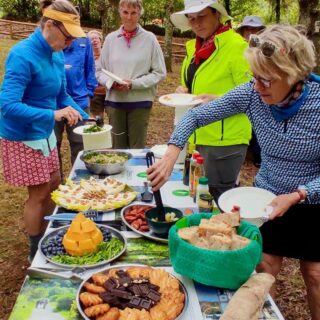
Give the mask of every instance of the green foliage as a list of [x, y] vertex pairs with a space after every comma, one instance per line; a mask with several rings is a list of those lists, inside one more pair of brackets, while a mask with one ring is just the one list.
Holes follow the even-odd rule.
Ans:
[[56, 308], [55, 306], [56, 311], [60, 311], [58, 312], [65, 310], [65, 311], [69, 311], [75, 298], [73, 293], [65, 293], [64, 295], [60, 295], [56, 300]]
[[66, 320], [74, 320], [78, 319], [78, 314], [77, 305], [75, 300], [74, 299], [71, 305], [70, 309], [67, 315], [66, 316]]
[[30, 301], [35, 300], [42, 298], [48, 297], [47, 296], [47, 290], [45, 288], [37, 287], [38, 288], [34, 288], [34, 290], [30, 291], [29, 295], [29, 299]]
[[[14, 308], [10, 316], [10, 320], [14, 320], [29, 319], [30, 315], [31, 316], [33, 309], [35, 305], [34, 303], [30, 303], [25, 295], [18, 295], [17, 301], [16, 302], [16, 306], [20, 306], [18, 307], [14, 307]], [[74, 319], [69, 319], [72, 320]]]
[[[233, 23], [236, 27], [240, 23], [241, 23], [244, 17], [248, 15], [256, 15], [262, 17], [266, 24], [275, 23], [275, 0], [230, 0], [231, 15], [234, 19]], [[299, 7], [298, 0], [281, 0], [281, 14], [280, 18], [282, 23], [296, 24], [298, 20], [299, 12]]]
[[0, 6], [1, 10], [3, 13], [3, 18], [18, 19], [16, 20], [25, 21], [34, 21], [38, 20], [40, 16], [39, 7], [39, 1], [37, 0], [0, 0]]

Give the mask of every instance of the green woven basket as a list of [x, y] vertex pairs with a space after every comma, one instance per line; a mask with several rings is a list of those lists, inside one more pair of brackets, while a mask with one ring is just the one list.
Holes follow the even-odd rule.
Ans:
[[196, 247], [181, 239], [178, 235], [177, 230], [186, 227], [199, 225], [202, 218], [209, 218], [213, 215], [210, 213], [196, 214], [181, 219], [170, 229], [169, 236], [169, 252], [172, 265], [175, 271], [180, 274], [188, 277], [200, 283], [221, 288], [237, 289], [250, 277], [256, 266], [261, 261], [262, 253], [262, 239], [259, 229], [255, 226], [243, 221], [237, 230], [238, 234], [253, 240], [249, 245], [241, 249], [235, 250], [223, 251], [209, 250]]

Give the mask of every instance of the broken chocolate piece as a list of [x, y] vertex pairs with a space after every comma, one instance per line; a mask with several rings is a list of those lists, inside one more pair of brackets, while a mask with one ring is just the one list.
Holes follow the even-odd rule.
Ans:
[[128, 304], [128, 307], [140, 309], [140, 307], [139, 306], [142, 299], [138, 297], [134, 296], [136, 297], [132, 297]]
[[146, 297], [150, 290], [150, 284], [141, 284], [140, 283], [139, 288], [141, 292], [141, 295]]
[[120, 270], [116, 271], [117, 276], [120, 278], [125, 278], [123, 277], [129, 278], [129, 274], [125, 271], [123, 270]]
[[100, 296], [101, 298], [104, 302], [114, 306], [118, 301], [118, 298], [116, 296], [112, 295], [111, 294], [107, 292], [102, 292], [104, 293], [100, 293]]
[[156, 291], [159, 291], [160, 287], [157, 285], [150, 283], [148, 284], [150, 285], [148, 285], [150, 289], [152, 289]]
[[103, 285], [103, 286], [106, 290], [110, 291], [115, 288], [118, 287], [118, 282], [113, 278], [109, 278]]
[[140, 308], [146, 309], [148, 311], [151, 309], [152, 305], [153, 305], [151, 301], [146, 299], [141, 299], [140, 305], [139, 303]]
[[139, 285], [135, 285], [137, 284], [133, 285], [130, 289], [131, 293], [132, 291], [134, 295], [137, 296], [141, 296], [142, 293], [139, 287]]
[[129, 300], [133, 297], [132, 296], [130, 292], [118, 289], [113, 289], [111, 292], [112, 295], [128, 300]]
[[131, 280], [132, 281], [130, 277], [123, 277], [118, 279], [120, 285], [122, 285], [126, 287], [130, 284], [131, 284]]
[[160, 299], [161, 294], [158, 292], [152, 289], [151, 289], [148, 294], [147, 297], [154, 302], [158, 302]]

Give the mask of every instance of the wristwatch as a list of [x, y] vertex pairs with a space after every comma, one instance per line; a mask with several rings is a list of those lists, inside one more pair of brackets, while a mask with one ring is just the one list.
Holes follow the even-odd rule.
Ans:
[[299, 185], [296, 191], [295, 189], [295, 192], [297, 192], [300, 198], [299, 203], [303, 203], [305, 200], [307, 196], [307, 190], [306, 186], [302, 185]]

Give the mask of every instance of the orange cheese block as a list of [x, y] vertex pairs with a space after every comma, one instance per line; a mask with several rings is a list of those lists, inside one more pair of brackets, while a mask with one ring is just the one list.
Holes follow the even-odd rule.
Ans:
[[103, 237], [102, 233], [95, 223], [86, 217], [80, 212], [74, 219], [71, 224], [66, 233], [63, 239], [63, 245], [68, 254], [75, 256], [81, 256], [86, 254], [91, 253], [96, 251], [99, 244], [103, 241]]

